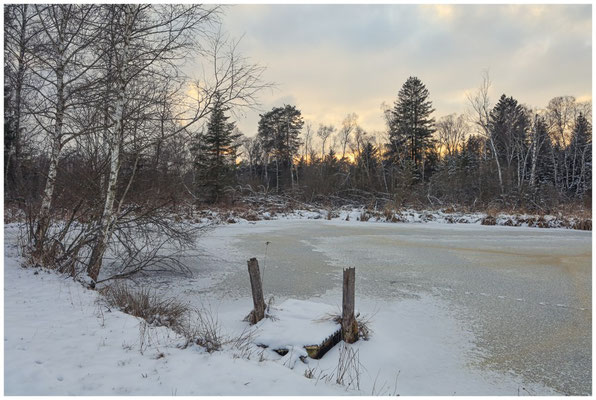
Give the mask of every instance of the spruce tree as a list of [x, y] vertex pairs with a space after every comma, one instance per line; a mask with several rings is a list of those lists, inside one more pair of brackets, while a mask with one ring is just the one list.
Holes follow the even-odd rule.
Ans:
[[536, 144], [536, 160], [535, 183], [541, 185], [549, 183], [554, 183], [552, 160], [551, 155], [553, 150], [552, 147], [552, 142], [548, 132], [548, 128], [544, 118], [537, 117], [534, 124], [534, 132], [533, 145]]
[[390, 155], [394, 160], [407, 161], [413, 166], [415, 174], [421, 177], [425, 153], [432, 145], [432, 137], [434, 130], [434, 118], [430, 117], [434, 110], [429, 99], [429, 91], [418, 77], [409, 77], [402, 87], [398, 94], [398, 98], [391, 112], [390, 132], [389, 133], [391, 145]]
[[490, 133], [495, 143], [499, 158], [510, 167], [519, 155], [518, 150], [520, 144], [525, 144], [527, 138], [526, 131], [529, 124], [529, 120], [523, 107], [517, 100], [512, 97], [507, 97], [504, 93], [500, 98], [498, 102], [491, 111], [490, 116], [489, 127]]
[[221, 197], [225, 187], [234, 184], [234, 170], [238, 145], [236, 142], [240, 134], [234, 131], [235, 123], [228, 122], [229, 116], [226, 115], [228, 108], [223, 105], [219, 94], [217, 94], [211, 110], [210, 119], [208, 124], [206, 133], [201, 136], [200, 148], [196, 163], [199, 189], [198, 197], [203, 200], [210, 202], [217, 202]]

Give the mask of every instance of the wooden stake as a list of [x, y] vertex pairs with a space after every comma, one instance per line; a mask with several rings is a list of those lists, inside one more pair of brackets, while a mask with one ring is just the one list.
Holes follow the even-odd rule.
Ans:
[[358, 325], [354, 316], [355, 304], [355, 268], [348, 268], [343, 270], [343, 291], [342, 314], [342, 337], [345, 342], [349, 343], [353, 343], [358, 340]]
[[250, 322], [254, 324], [263, 319], [265, 314], [265, 305], [262, 286], [258, 262], [256, 258], [251, 258], [248, 262], [248, 270], [250, 278], [251, 287], [254, 307], [250, 317]]

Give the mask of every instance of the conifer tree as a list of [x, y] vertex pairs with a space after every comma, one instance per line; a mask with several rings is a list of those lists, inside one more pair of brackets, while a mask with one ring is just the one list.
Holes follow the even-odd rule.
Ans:
[[526, 108], [520, 104], [512, 97], [508, 97], [503, 94], [500, 98], [498, 102], [491, 111], [488, 124], [490, 139], [495, 146], [496, 151], [503, 169], [505, 180], [504, 190], [509, 190], [514, 189], [520, 192], [525, 180], [532, 173], [528, 171], [527, 164], [531, 150], [528, 145], [528, 137], [527, 132], [530, 126], [530, 121]]
[[394, 160], [407, 161], [414, 167], [414, 173], [420, 177], [422, 172], [425, 152], [432, 146], [432, 135], [434, 131], [434, 118], [430, 117], [434, 110], [429, 99], [429, 91], [418, 77], [409, 77], [402, 87], [398, 94], [398, 98], [391, 113], [390, 130], [389, 134], [391, 143], [390, 155]]
[[591, 125], [581, 112], [576, 119], [570, 145], [571, 149], [570, 154], [572, 183], [570, 190], [574, 191], [576, 194], [580, 195], [591, 189], [591, 168], [592, 164], [591, 133]]
[[551, 153], [552, 153], [552, 144], [550, 136], [548, 134], [548, 127], [543, 117], [536, 116], [534, 120], [530, 148], [531, 146], [530, 177], [530, 186], [532, 187], [550, 182], [554, 182]]
[[279, 191], [280, 187], [280, 178], [283, 170], [287, 170], [291, 186], [294, 182], [294, 157], [297, 154], [301, 144], [299, 137], [304, 122], [300, 111], [294, 106], [286, 105], [283, 107], [275, 107], [270, 111], [261, 115], [258, 127], [258, 136], [262, 142], [267, 161], [272, 158], [274, 161], [276, 190]]
[[225, 113], [230, 109], [223, 105], [219, 94], [217, 94], [214, 104], [212, 108], [206, 133], [201, 137], [200, 150], [196, 164], [198, 179], [199, 193], [198, 197], [209, 202], [216, 202], [221, 198], [224, 188], [234, 183], [234, 170], [238, 145], [237, 140], [241, 134], [234, 131], [235, 123], [228, 122], [229, 117]]

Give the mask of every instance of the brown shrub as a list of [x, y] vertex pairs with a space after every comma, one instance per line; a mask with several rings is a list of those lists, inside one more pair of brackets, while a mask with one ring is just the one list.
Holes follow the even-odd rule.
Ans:
[[573, 229], [591, 231], [592, 229], [592, 224], [591, 219], [578, 219], [573, 225]]
[[494, 216], [490, 215], [489, 215], [482, 219], [481, 224], [482, 225], [496, 225], [496, 219]]
[[242, 214], [240, 216], [248, 221], [258, 221], [259, 219], [258, 215], [254, 210], [250, 210], [246, 212]]
[[368, 212], [369, 211], [362, 211], [360, 215], [359, 220], [365, 222], [369, 220], [371, 216]]

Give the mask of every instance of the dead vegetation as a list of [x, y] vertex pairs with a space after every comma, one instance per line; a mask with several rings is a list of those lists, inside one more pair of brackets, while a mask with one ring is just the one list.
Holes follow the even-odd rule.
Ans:
[[146, 287], [134, 287], [126, 282], [118, 281], [99, 290], [108, 306], [116, 308], [126, 313], [144, 319], [149, 325], [158, 326], [165, 326], [177, 331], [183, 327], [184, 318], [189, 312], [188, 306], [174, 298], [163, 298], [155, 291]]
[[[364, 340], [368, 340], [372, 334], [371, 323], [373, 316], [368, 316], [362, 315], [359, 313], [355, 316], [358, 327], [358, 334], [359, 338]], [[342, 319], [341, 310], [336, 313], [329, 313], [323, 316], [320, 320], [325, 321], [331, 321], [341, 326]]]
[[491, 226], [496, 225], [496, 219], [495, 217], [491, 215], [487, 215], [486, 217], [482, 219], [481, 224], [482, 225], [486, 225]]
[[154, 290], [141, 286], [134, 286], [126, 282], [118, 281], [99, 290], [101, 296], [100, 305], [116, 308], [123, 312], [142, 319], [140, 327], [142, 337], [146, 336], [149, 327], [158, 327], [163, 326], [171, 329], [184, 339], [184, 344], [180, 347], [185, 348], [191, 345], [197, 345], [202, 347], [209, 353], [222, 350], [223, 346], [229, 346], [236, 358], [250, 359], [255, 349], [253, 342], [254, 330], [249, 327], [236, 336], [229, 336], [224, 333], [218, 319], [217, 313], [209, 306], [191, 307], [174, 298], [163, 298]]
[[203, 307], [199, 308], [195, 308], [189, 311], [184, 322], [176, 331], [182, 335], [186, 340], [184, 347], [194, 344], [203, 347], [209, 353], [221, 350], [222, 346], [227, 342], [222, 332], [222, 329], [217, 316], [210, 307]]
[[356, 390], [360, 390], [360, 370], [361, 364], [359, 360], [359, 350], [356, 350], [351, 346], [343, 342], [340, 344], [338, 362], [335, 372], [335, 383], [343, 386], [355, 388]]
[[316, 379], [317, 382], [321, 381], [327, 383], [334, 383], [346, 387], [346, 390], [351, 389], [356, 390], [360, 390], [360, 383], [361, 369], [364, 368], [360, 362], [359, 357], [359, 350], [354, 348], [352, 345], [341, 342], [338, 349], [338, 361], [336, 367], [330, 371], [318, 370], [317, 367], [307, 368], [304, 373], [304, 376], [309, 379]]

